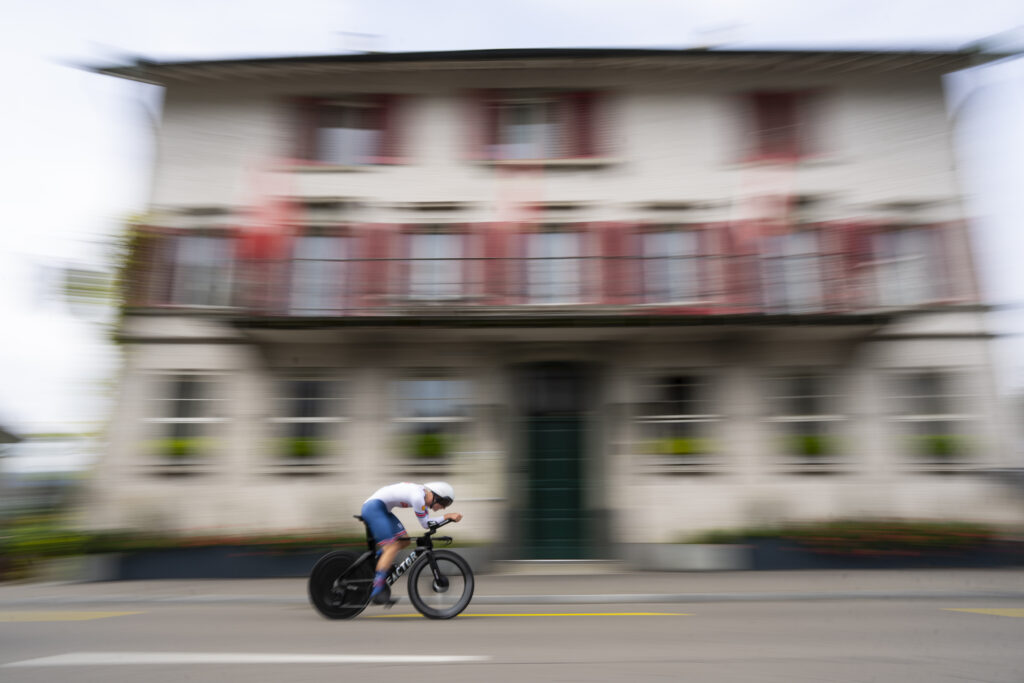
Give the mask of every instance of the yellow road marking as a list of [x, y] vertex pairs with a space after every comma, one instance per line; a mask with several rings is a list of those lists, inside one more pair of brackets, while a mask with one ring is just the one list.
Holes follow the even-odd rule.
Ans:
[[975, 613], [999, 616], [1024, 618], [1024, 608], [943, 608], [949, 611], [953, 611]]
[[77, 611], [0, 611], [0, 622], [48, 622], [71, 621], [83, 621], [138, 614], [142, 612], [99, 612]]
[[[482, 613], [462, 614], [456, 618], [477, 617], [596, 617], [619, 616], [692, 616], [692, 614], [684, 613], [642, 612], [609, 612], [599, 613]], [[366, 618], [402, 618], [421, 617], [418, 613], [403, 614], [374, 615]]]

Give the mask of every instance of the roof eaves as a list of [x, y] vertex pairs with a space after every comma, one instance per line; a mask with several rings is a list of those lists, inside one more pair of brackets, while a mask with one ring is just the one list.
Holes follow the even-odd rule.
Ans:
[[971, 65], [972, 53], [967, 51], [924, 51], [904, 50], [882, 51], [856, 50], [751, 50], [596, 48], [532, 48], [394, 53], [371, 53], [174, 61], [162, 62], [140, 59], [133, 64], [85, 68], [97, 73], [154, 84], [162, 84], [169, 80], [221, 77], [230, 70], [250, 75], [298, 70], [325, 71], [341, 70], [347, 67], [359, 70], [418, 64], [446, 64], [452, 68], [487, 68], [497, 61], [510, 68], [537, 66], [539, 62], [563, 64], [594, 59], [604, 59], [614, 66], [640, 66], [653, 60], [669, 64], [684, 60], [687, 67], [713, 69], [777, 69], [803, 62], [807, 68], [826, 69], [842, 64], [848, 69], [886, 65], [886, 69], [899, 68], [901, 63], [915, 66], [913, 70], [928, 69], [953, 70]]

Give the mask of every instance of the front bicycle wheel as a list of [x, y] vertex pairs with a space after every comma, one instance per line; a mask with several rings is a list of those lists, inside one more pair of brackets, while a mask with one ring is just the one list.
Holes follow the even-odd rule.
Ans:
[[449, 619], [461, 613], [469, 603], [472, 597], [475, 583], [473, 574], [469, 564], [460, 556], [453, 552], [445, 550], [436, 550], [431, 553], [433, 558], [433, 566], [430, 560], [430, 554], [425, 556], [412, 567], [408, 581], [408, 592], [410, 600], [416, 609], [425, 616], [432, 619]]
[[364, 610], [368, 603], [373, 581], [373, 567], [369, 561], [353, 567], [360, 555], [351, 551], [339, 550], [330, 552], [319, 559], [312, 569], [308, 582], [309, 597], [313, 605], [320, 614], [329, 619], [347, 619], [355, 617]]

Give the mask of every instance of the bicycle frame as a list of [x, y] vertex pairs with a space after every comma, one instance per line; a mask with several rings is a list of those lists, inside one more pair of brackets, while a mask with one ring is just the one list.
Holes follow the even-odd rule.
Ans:
[[[444, 522], [431, 526], [426, 533], [416, 539], [416, 546], [407, 558], [393, 569], [384, 580], [389, 588], [416, 563], [418, 559], [425, 556], [430, 564], [433, 575], [438, 577], [438, 569], [433, 557], [433, 536], [437, 529], [451, 522], [446, 519]], [[349, 569], [346, 574], [350, 573], [354, 568], [375, 557], [375, 545], [367, 527], [367, 543], [368, 549]], [[439, 537], [435, 540], [451, 543], [452, 539], [448, 537]], [[356, 517], [362, 521], [361, 517]]]

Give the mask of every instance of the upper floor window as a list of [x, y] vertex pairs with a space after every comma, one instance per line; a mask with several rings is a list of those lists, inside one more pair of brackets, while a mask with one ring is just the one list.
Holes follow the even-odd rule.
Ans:
[[527, 253], [528, 263], [527, 272], [528, 298], [531, 303], [544, 304], [564, 304], [579, 303], [582, 297], [582, 275], [583, 269], [582, 246], [582, 233], [551, 229], [527, 234]]
[[392, 95], [353, 95], [331, 99], [309, 99], [302, 102], [302, 119], [300, 155], [303, 159], [329, 165], [344, 166], [396, 163], [398, 159], [397, 124], [397, 97]]
[[879, 232], [874, 237], [875, 272], [877, 276], [878, 300], [882, 306], [910, 306], [922, 304], [940, 298], [941, 282], [937, 267], [940, 232], [930, 227], [911, 227]]
[[437, 228], [432, 230], [416, 232], [409, 235], [410, 281], [410, 298], [425, 300], [434, 300], [458, 298], [464, 295], [463, 276], [465, 263], [464, 256], [466, 235], [458, 232], [451, 232]]
[[596, 94], [589, 91], [512, 91], [490, 92], [483, 97], [484, 135], [481, 157], [494, 160], [548, 160], [586, 158], [598, 156], [598, 144], [596, 126]]
[[750, 124], [748, 147], [751, 156], [756, 159], [796, 159], [804, 157], [812, 152], [811, 126], [812, 98], [810, 93], [801, 91], [763, 91], [749, 94]]
[[293, 315], [324, 315], [336, 313], [344, 308], [348, 298], [351, 275], [349, 271], [352, 238], [339, 235], [304, 235], [295, 239], [291, 271], [290, 310]]
[[822, 276], [821, 236], [817, 230], [805, 230], [764, 238], [762, 253], [763, 294], [766, 310], [779, 313], [798, 313], [819, 311], [823, 306], [825, 297]]
[[644, 299], [647, 303], [694, 302], [701, 298], [701, 234], [694, 230], [660, 230], [642, 233], [641, 240]]
[[226, 306], [230, 304], [230, 293], [232, 277], [232, 257], [230, 240], [225, 237], [209, 235], [184, 235], [176, 238], [171, 267], [172, 275], [172, 304], [184, 306]]

